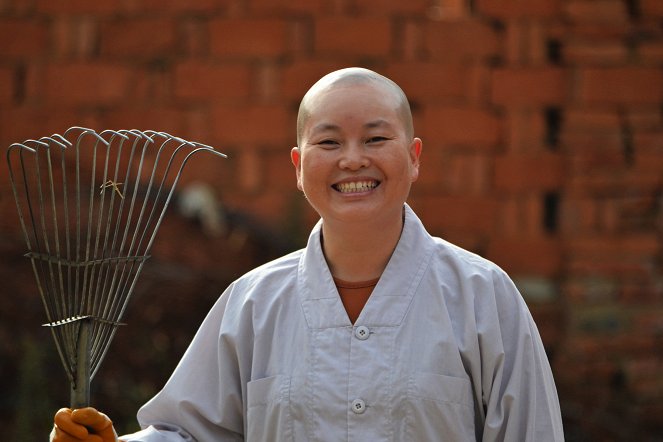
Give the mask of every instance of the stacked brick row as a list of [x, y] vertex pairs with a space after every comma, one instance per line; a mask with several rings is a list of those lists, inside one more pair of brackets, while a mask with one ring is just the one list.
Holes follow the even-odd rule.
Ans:
[[[158, 129], [216, 146], [231, 156], [227, 162], [195, 161], [184, 180], [205, 180], [214, 186], [226, 206], [252, 214], [268, 224], [304, 234], [315, 218], [296, 189], [288, 150], [296, 144], [294, 131], [297, 103], [308, 87], [323, 74], [337, 68], [358, 65], [381, 71], [402, 85], [411, 100], [417, 133], [424, 141], [421, 176], [409, 200], [432, 232], [496, 261], [516, 279], [537, 318], [556, 373], [570, 437], [619, 437], [659, 430], [663, 392], [662, 360], [663, 324], [663, 3], [659, 0], [211, 0], [100, 0], [94, 1], [0, 0], [0, 145], [61, 131], [69, 127]], [[0, 203], [4, 219], [9, 199], [3, 183]]]

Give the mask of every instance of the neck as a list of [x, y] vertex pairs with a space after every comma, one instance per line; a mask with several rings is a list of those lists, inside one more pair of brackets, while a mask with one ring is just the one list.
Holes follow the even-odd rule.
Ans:
[[359, 223], [355, 226], [344, 223], [323, 222], [322, 232], [323, 236], [323, 250], [332, 275], [345, 281], [353, 282], [366, 281], [380, 277], [386, 266], [399, 240], [403, 226], [403, 214], [373, 223]]

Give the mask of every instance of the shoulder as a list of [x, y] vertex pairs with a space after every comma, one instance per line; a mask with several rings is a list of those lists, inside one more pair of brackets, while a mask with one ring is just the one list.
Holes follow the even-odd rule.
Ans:
[[522, 297], [509, 275], [497, 264], [479, 255], [439, 238], [434, 237], [435, 251], [431, 266], [432, 274], [445, 285], [472, 303], [484, 304], [497, 306], [504, 305], [510, 308], [522, 304]]
[[483, 275], [492, 277], [496, 276], [503, 277], [507, 274], [495, 263], [473, 252], [467, 250], [438, 237], [432, 237], [435, 247], [435, 258], [439, 261], [443, 262], [465, 276], [476, 275]]

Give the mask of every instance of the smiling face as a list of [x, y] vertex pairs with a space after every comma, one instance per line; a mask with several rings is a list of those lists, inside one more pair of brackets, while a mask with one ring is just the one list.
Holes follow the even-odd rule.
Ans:
[[421, 149], [421, 140], [411, 137], [411, 126], [403, 116], [404, 96], [385, 80], [354, 75], [350, 80], [342, 78], [319, 87], [314, 86], [305, 98], [302, 107], [306, 118], [300, 118], [298, 147], [292, 149], [291, 155], [296, 171], [298, 188], [304, 192], [309, 202], [326, 222], [362, 222], [400, 220], [402, 216], [402, 208], [412, 184], [418, 177], [419, 156]]

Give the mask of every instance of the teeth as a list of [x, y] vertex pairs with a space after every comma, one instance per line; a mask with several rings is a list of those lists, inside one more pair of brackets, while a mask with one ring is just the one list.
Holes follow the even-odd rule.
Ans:
[[373, 181], [361, 181], [357, 182], [349, 182], [341, 183], [336, 186], [337, 190], [343, 193], [364, 192], [372, 189], [377, 186], [377, 182]]

